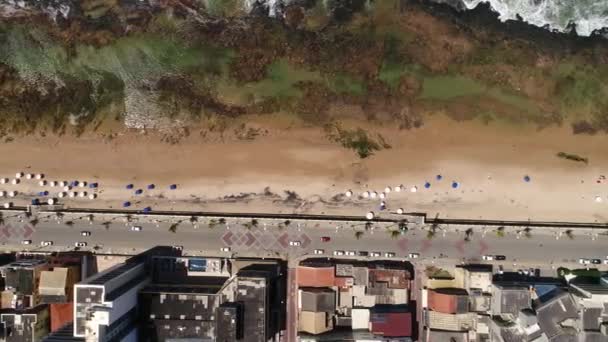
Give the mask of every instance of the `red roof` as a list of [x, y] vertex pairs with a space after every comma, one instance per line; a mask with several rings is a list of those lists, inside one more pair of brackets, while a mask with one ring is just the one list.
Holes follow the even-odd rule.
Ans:
[[330, 287], [334, 286], [335, 275], [334, 277], [335, 270], [334, 267], [311, 267], [299, 266], [297, 269], [297, 279], [299, 287]]
[[389, 288], [394, 288], [405, 289], [409, 288], [409, 272], [403, 270], [381, 269], [369, 269], [369, 278], [371, 283], [380, 282], [385, 282]]
[[55, 331], [67, 324], [73, 321], [73, 302], [67, 303], [58, 303], [50, 304], [51, 328], [51, 332]]
[[372, 313], [370, 318], [371, 324], [371, 329], [372, 333], [389, 337], [411, 337], [412, 333], [412, 315], [408, 312], [402, 312], [400, 313]]

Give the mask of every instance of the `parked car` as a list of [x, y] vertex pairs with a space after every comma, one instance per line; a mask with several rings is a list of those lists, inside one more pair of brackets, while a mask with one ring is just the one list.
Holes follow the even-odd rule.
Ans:
[[497, 255], [493, 258], [496, 260], [497, 260], [501, 261], [506, 260], [506, 256], [502, 255]]
[[590, 264], [590, 260], [585, 258], [580, 258], [579, 260], [579, 264], [581, 264], [585, 265]]
[[592, 259], [589, 261], [593, 264], [602, 264], [602, 260], [600, 259]]
[[41, 244], [41, 246], [45, 247], [46, 246], [51, 246], [53, 245], [53, 241], [42, 241]]
[[176, 250], [181, 251], [183, 250], [183, 246], [179, 245], [175, 245], [171, 247]]
[[30, 245], [32, 244], [32, 240], [23, 240], [22, 243], [24, 245]]
[[297, 247], [301, 246], [301, 242], [299, 241], [289, 241], [289, 246], [293, 246]]
[[231, 247], [222, 247], [221, 250], [221, 252], [229, 252], [231, 251]]
[[340, 250], [337, 250], [332, 253], [336, 256], [342, 256], [344, 255], [344, 251]]
[[75, 247], [85, 247], [87, 246], [87, 242], [77, 242], [73, 245], [75, 245]]
[[142, 227], [140, 226], [131, 226], [130, 230], [133, 231], [142, 231]]
[[315, 256], [316, 255], [324, 254], [326, 252], [322, 249], [315, 249], [314, 252]]
[[409, 253], [409, 258], [416, 259], [414, 258], [419, 258], [420, 254], [418, 253]]
[[391, 252], [386, 252], [384, 255], [385, 257], [390, 258], [395, 257], [395, 253]]
[[356, 255], [355, 251], [347, 251], [346, 250], [345, 255], [350, 256], [354, 256]]
[[494, 256], [490, 255], [484, 255], [483, 254], [482, 259], [486, 261], [490, 261], [494, 260]]
[[87, 237], [91, 235], [91, 232], [89, 231], [81, 231], [81, 236]]
[[358, 256], [365, 256], [363, 257], [369, 256], [369, 252], [365, 251], [359, 251], [358, 254]]
[[381, 255], [381, 253], [379, 252], [371, 252], [370, 255], [372, 257], [380, 257]]
[[331, 237], [327, 236], [322, 236], [321, 239], [322, 242], [327, 242], [331, 241]]
[[504, 273], [504, 269], [502, 265], [499, 265], [498, 269], [498, 273], [499, 275], [503, 275]]

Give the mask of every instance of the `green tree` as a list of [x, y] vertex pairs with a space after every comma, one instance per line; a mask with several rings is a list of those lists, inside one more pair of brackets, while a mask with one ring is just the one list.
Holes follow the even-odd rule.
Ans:
[[179, 223], [175, 223], [171, 224], [171, 225], [168, 230], [172, 233], [176, 233], [177, 231], [177, 230]]
[[397, 230], [391, 230], [390, 233], [391, 238], [394, 239], [398, 239], [401, 234], [401, 232]]
[[524, 230], [524, 236], [527, 238], [531, 238], [532, 236], [532, 229], [530, 227], [526, 227]]
[[570, 239], [574, 239], [574, 237], [573, 230], [569, 229], [565, 231], [565, 233], [568, 238]]
[[105, 229], [108, 230], [109, 230], [110, 226], [113, 223], [110, 221], [106, 221], [102, 223], [102, 227], [103, 225]]
[[496, 233], [498, 237], [504, 237], [505, 235], [505, 227], [501, 226], [496, 229]]
[[69, 227], [70, 227], [70, 228], [74, 226], [74, 222], [70, 220], [71, 221], [66, 221], [64, 224]]
[[355, 237], [357, 240], [361, 239], [361, 238], [364, 234], [364, 232], [362, 231], [356, 231], [355, 233]]

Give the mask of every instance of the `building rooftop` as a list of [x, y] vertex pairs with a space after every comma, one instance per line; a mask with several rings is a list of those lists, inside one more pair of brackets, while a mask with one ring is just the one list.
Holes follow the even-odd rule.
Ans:
[[412, 337], [412, 315], [407, 307], [402, 305], [388, 306], [381, 305], [383, 306], [376, 306], [372, 308], [370, 317], [371, 329], [372, 333], [390, 337]]
[[302, 304], [302, 311], [321, 312], [329, 312], [333, 313], [336, 308], [336, 293], [332, 289], [326, 288], [301, 288], [302, 294], [301, 300]]
[[335, 277], [335, 267], [315, 267], [299, 266], [297, 269], [297, 279], [299, 287], [330, 287], [334, 285]]
[[568, 292], [557, 290], [550, 299], [539, 304], [536, 308], [538, 323], [542, 330], [550, 340], [560, 335], [570, 335], [569, 331], [568, 331], [562, 327], [564, 321], [568, 319], [578, 319], [578, 314], [577, 307], [572, 297]]
[[386, 283], [389, 288], [398, 288], [403, 289], [409, 287], [409, 281], [410, 277], [409, 273], [405, 270], [381, 269], [369, 269], [369, 276], [370, 286], [373, 286], [377, 283]]
[[583, 307], [581, 310], [581, 321], [582, 319], [583, 330], [595, 330], [599, 331], [601, 321], [601, 317], [603, 310], [602, 308], [587, 308]]
[[42, 271], [40, 276], [39, 291], [40, 295], [47, 296], [66, 296], [66, 291], [68, 272], [67, 268], [60, 267], [56, 267], [51, 271]]
[[494, 284], [493, 289], [492, 305], [491, 308], [494, 314], [510, 314], [516, 317], [521, 309], [531, 308], [531, 295], [529, 290], [527, 287], [513, 286], [503, 286]]

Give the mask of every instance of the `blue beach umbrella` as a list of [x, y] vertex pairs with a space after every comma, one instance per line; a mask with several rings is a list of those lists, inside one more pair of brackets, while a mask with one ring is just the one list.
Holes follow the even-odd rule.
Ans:
[[39, 205], [39, 199], [32, 199], [31, 201], [31, 205]]
[[143, 190], [141, 189], [137, 189], [134, 193], [136, 194], [134, 195], [139, 195], [143, 193]]
[[431, 183], [430, 182], [426, 182], [424, 185], [424, 187], [428, 189], [429, 188], [431, 187]]
[[42, 191], [37, 194], [40, 196], [44, 196], [44, 191]]
[[149, 190], [155, 189], [155, 185], [153, 184], [149, 184], [147, 187], [148, 191]]
[[123, 207], [129, 207], [131, 206], [131, 202], [127, 201], [123, 203]]
[[455, 189], [459, 187], [459, 183], [455, 181], [453, 181], [451, 186]]
[[436, 180], [438, 180], [438, 181], [442, 179], [442, 175], [441, 174], [437, 174], [439, 175], [436, 175]]
[[144, 213], [150, 213], [152, 209], [151, 207], [145, 207], [143, 210]]
[[129, 190], [134, 188], [134, 185], [132, 184], [127, 184], [126, 187], [126, 189], [130, 189]]
[[89, 186], [89, 188], [96, 188], [98, 187], [98, 183], [90, 183]]
[[525, 182], [529, 182], [531, 181], [531, 177], [527, 175], [525, 175], [524, 178], [523, 178]]
[[43, 191], [43, 195], [46, 196], [50, 195], [49, 194], [49, 191]]
[[173, 184], [169, 186], [170, 190], [176, 190], [177, 188], [177, 184]]

